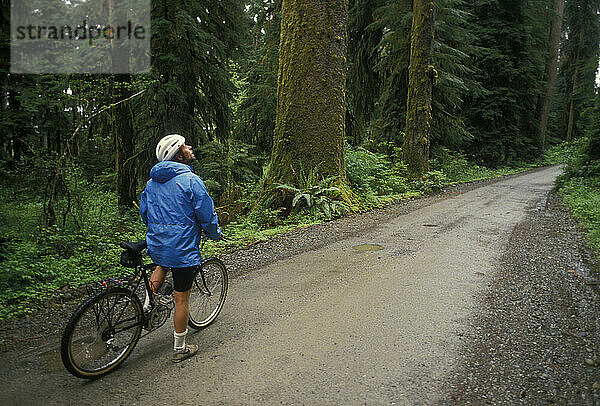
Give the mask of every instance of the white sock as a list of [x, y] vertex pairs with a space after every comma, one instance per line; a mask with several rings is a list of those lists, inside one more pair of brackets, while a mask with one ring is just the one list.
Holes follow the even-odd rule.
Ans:
[[178, 333], [174, 331], [174, 351], [182, 351], [186, 349], [185, 339], [188, 331], [187, 328], [184, 332], [180, 333]]
[[143, 308], [144, 311], [149, 311], [150, 309], [150, 299], [147, 289], [145, 293], [146, 294], [144, 303]]

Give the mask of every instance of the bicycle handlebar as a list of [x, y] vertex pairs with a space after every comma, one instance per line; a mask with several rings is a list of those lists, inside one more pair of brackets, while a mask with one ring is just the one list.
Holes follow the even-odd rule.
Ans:
[[[135, 242], [121, 242], [119, 245], [121, 248], [132, 251], [137, 253], [141, 253], [141, 251], [147, 248], [147, 244], [145, 239]], [[205, 233], [202, 233], [201, 238], [201, 250], [205, 243], [209, 238]], [[221, 233], [219, 240], [224, 241], [229, 241]]]

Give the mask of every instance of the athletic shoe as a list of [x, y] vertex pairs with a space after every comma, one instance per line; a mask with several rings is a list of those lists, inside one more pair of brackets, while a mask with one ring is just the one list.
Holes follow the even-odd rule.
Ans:
[[197, 353], [198, 349], [198, 346], [194, 344], [187, 344], [184, 350], [174, 352], [172, 357], [172, 361], [176, 363], [180, 362], [193, 356]]

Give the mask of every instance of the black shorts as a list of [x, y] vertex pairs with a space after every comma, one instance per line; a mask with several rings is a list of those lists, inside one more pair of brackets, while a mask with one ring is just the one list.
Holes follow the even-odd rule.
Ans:
[[174, 290], [178, 292], [184, 292], [188, 291], [192, 287], [195, 276], [199, 270], [201, 266], [197, 265], [195, 266], [180, 268], [171, 268], [172, 275], [174, 287]]

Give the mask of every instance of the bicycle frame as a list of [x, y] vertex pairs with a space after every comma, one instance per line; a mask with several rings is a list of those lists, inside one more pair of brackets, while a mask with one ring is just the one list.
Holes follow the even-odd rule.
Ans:
[[[105, 331], [112, 331], [114, 333], [125, 331], [138, 326], [140, 322], [121, 328], [117, 330], [117, 326], [128, 322], [134, 320], [133, 318], [122, 320], [120, 318], [125, 310], [125, 308], [122, 309], [121, 312], [114, 317], [113, 312], [114, 308], [119, 304], [116, 300], [110, 309], [103, 312], [101, 308], [93, 310], [96, 317], [96, 325], [99, 326], [105, 325], [103, 324], [107, 322], [111, 329]], [[118, 321], [113, 325], [113, 319]], [[104, 318], [100, 319], [101, 314]], [[141, 323], [143, 323], [142, 319]]]
[[[150, 278], [148, 272], [150, 270], [156, 268], [157, 264], [153, 263], [145, 264], [141, 263], [136, 266], [132, 277], [125, 283], [122, 282], [116, 279], [111, 279], [112, 282], [117, 282], [117, 284], [123, 287], [131, 292], [131, 295], [136, 295], [136, 291], [143, 280], [144, 292], [150, 297], [150, 304], [153, 309], [156, 305], [156, 298], [150, 286]], [[202, 288], [198, 283], [197, 279], [194, 277], [194, 282], [198, 288], [204, 292], [209, 296], [213, 295], [207, 284], [204, 272], [201, 264], [198, 269], [202, 282]], [[139, 322], [117, 331], [123, 331], [142, 325], [142, 327], [148, 327], [149, 320], [147, 314], [143, 313], [142, 318]], [[114, 303], [112, 307], [107, 311], [105, 317], [111, 314], [114, 308], [118, 303]], [[100, 321], [98, 313], [97, 318], [98, 325], [103, 324], [106, 320], [106, 318]], [[142, 337], [160, 327], [160, 326], [148, 330]], [[200, 251], [204, 246], [206, 239], [203, 239], [201, 244]], [[130, 320], [124, 320], [117, 323], [120, 324]], [[107, 288], [107, 283], [105, 282], [102, 284]], [[143, 299], [138, 297], [140, 301]]]
[[[102, 325], [107, 322], [115, 332], [121, 332], [142, 325], [143, 327], [147, 326], [148, 321], [145, 314], [142, 314], [142, 319], [136, 323], [122, 328], [118, 330], [116, 328], [117, 326], [133, 320], [131, 319], [120, 320], [120, 318], [125, 309], [122, 309], [120, 314], [118, 314], [114, 317], [113, 310], [119, 303], [115, 302], [107, 309], [94, 309], [94, 313], [96, 317], [96, 322], [98, 326]], [[149, 293], [152, 307], [155, 307], [155, 299], [151, 293], [151, 292], [147, 270], [151, 269], [157, 265], [152, 263], [150, 264], [141, 264], [136, 267], [133, 277], [125, 284], [119, 280], [115, 279], [111, 279], [111, 282], [115, 282], [119, 285], [130, 291], [131, 295], [135, 295], [135, 292], [143, 279], [145, 291]], [[116, 324], [112, 326], [112, 320], [118, 320]], [[104, 287], [108, 287], [107, 283], [103, 282]], [[107, 320], [109, 316], [111, 316], [111, 320]]]

